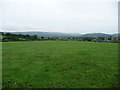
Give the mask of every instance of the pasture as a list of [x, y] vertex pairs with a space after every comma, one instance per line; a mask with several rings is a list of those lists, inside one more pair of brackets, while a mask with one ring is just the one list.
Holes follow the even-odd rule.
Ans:
[[2, 70], [3, 88], [109, 88], [118, 87], [118, 57], [118, 44], [116, 43], [109, 43], [91, 42], [71, 41], [22, 41], [20, 42], [3, 42], [2, 45]]

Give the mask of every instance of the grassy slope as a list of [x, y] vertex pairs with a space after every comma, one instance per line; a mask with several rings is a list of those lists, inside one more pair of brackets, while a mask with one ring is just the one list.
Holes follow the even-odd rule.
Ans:
[[117, 85], [117, 79], [118, 75], [117, 71], [118, 63], [117, 48], [117, 44], [115, 43], [104, 43], [88, 42], [68, 41], [58, 41], [60, 42], [54, 41], [34, 41], [32, 42], [4, 42], [3, 45], [3, 87], [12, 87], [33, 88], [31, 87], [38, 88], [44, 88], [48, 87], [53, 88], [57, 88], [57, 87], [61, 88], [65, 87], [65, 88], [69, 87], [70, 88], [82, 88], [91, 87], [95, 88], [100, 87], [98, 88], [112, 87], [116, 87]]

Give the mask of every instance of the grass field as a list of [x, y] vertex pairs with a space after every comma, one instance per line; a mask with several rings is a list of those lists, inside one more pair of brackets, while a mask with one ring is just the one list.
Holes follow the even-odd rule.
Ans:
[[90, 42], [70, 41], [33, 41], [29, 42], [25, 41], [27, 42], [3, 42], [3, 49], [2, 47], [3, 53], [3, 84], [3, 88], [104, 88], [117, 87], [118, 85], [117, 81], [118, 73], [118, 44], [116, 43], [104, 43]]

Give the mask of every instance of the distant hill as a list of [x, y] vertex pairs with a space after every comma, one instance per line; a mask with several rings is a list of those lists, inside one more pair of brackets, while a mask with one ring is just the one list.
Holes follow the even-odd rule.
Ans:
[[111, 34], [112, 37], [116, 37], [120, 36], [120, 32], [119, 34]]
[[101, 33], [88, 33], [90, 34], [85, 34], [80, 37], [110, 37], [112, 35]]
[[46, 37], [73, 37], [80, 36], [82, 34], [74, 33], [67, 33], [53, 32], [8, 32], [11, 33], [16, 34], [20, 34], [27, 35], [25, 34], [32, 35], [36, 35], [40, 37], [43, 37], [41, 36]]
[[90, 33], [86, 34], [72, 33], [67, 33], [53, 32], [5, 32], [3, 33], [8, 33], [19, 34], [28, 35], [26, 34], [31, 35], [36, 35], [40, 37], [43, 37], [41, 36], [46, 37], [97, 37], [95, 38], [100, 37], [111, 37], [109, 36], [113, 37], [117, 37], [119, 35], [120, 37], [120, 34], [112, 34], [98, 33]]

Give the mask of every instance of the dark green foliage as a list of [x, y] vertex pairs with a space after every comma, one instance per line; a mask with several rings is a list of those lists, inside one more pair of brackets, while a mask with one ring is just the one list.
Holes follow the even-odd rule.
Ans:
[[2, 41], [4, 42], [5, 41], [27, 41], [34, 40], [38, 40], [38, 36], [36, 35], [27, 35], [29, 34], [26, 35], [18, 34], [6, 33], [1, 34], [3, 35]]
[[44, 40], [44, 37], [41, 37], [42, 40]]

